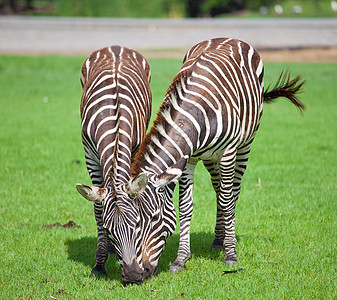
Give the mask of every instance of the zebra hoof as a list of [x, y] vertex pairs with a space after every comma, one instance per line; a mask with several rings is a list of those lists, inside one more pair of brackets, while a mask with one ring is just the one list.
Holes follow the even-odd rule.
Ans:
[[91, 274], [95, 276], [99, 276], [106, 275], [106, 271], [104, 267], [105, 266], [97, 266], [97, 265], [92, 269]]
[[178, 262], [177, 261], [173, 262], [170, 266], [169, 271], [170, 269], [170, 272], [174, 273], [178, 273], [184, 270], [184, 264], [182, 262]]
[[223, 250], [224, 248], [223, 241], [222, 241], [215, 239], [212, 244], [211, 247], [211, 249], [216, 250]]
[[180, 258], [177, 257], [175, 261], [170, 265], [170, 272], [175, 273], [176, 273], [180, 272], [184, 270], [184, 266], [187, 261], [191, 258], [191, 253], [189, 250], [189, 252], [184, 255], [185, 256], [180, 256]]
[[227, 257], [224, 261], [224, 263], [230, 266], [233, 266], [237, 264], [237, 260], [234, 258], [228, 258], [227, 260]]

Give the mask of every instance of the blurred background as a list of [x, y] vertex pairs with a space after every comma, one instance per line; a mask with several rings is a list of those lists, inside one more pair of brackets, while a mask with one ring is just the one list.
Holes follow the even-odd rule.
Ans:
[[[0, 0], [0, 291], [0, 299], [149, 299], [303, 299], [337, 299], [336, 278], [336, 237], [337, 117], [337, 6], [335, 0], [76, 0]], [[307, 108], [303, 117], [285, 101], [281, 100], [276, 105], [266, 105], [260, 129], [254, 142], [237, 210], [239, 265], [247, 268], [236, 275], [223, 276], [223, 253], [209, 252], [209, 246], [213, 240], [216, 208], [209, 176], [201, 164], [197, 165], [194, 210], [191, 229], [191, 245], [193, 256], [184, 273], [168, 274], [169, 264], [175, 259], [179, 238], [177, 232], [169, 239], [163, 256], [160, 260], [159, 275], [140, 286], [125, 287], [120, 283], [121, 271], [115, 259], [108, 259], [108, 277], [97, 279], [88, 275], [95, 262], [96, 231], [92, 205], [81, 198], [74, 187], [77, 182], [90, 184], [82, 147], [79, 109], [81, 96], [80, 72], [83, 61], [93, 50], [116, 44], [137, 50], [149, 60], [152, 75], [151, 88], [153, 97], [152, 120], [161, 104], [168, 86], [179, 69], [186, 50], [200, 41], [214, 37], [232, 37], [246, 41], [259, 51], [265, 66], [265, 86], [275, 83], [282, 69], [289, 70], [293, 76], [302, 75], [307, 82], [301, 97]], [[68, 224], [71, 220], [82, 229], [57, 227], [52, 224]]]
[[[86, 55], [99, 48], [116, 44], [147, 52], [147, 57], [156, 56], [182, 57], [189, 48], [200, 41], [215, 37], [230, 37], [244, 40], [260, 51], [269, 51], [292, 50], [291, 54], [286, 54], [294, 60], [307, 61], [308, 55], [315, 56], [314, 60], [337, 61], [337, 0], [150, 0], [144, 1], [132, 0], [0, 0], [0, 53], [21, 54], [77, 54]], [[310, 49], [310, 53], [303, 53], [298, 50]], [[278, 54], [273, 53], [273, 60], [278, 60]]]
[[149, 0], [145, 1], [133, 0], [24, 0], [0, 0], [0, 14], [7, 14], [37, 15], [58, 16], [106, 17], [155, 18], [168, 18], [223, 17], [233, 16], [248, 17], [326, 17], [337, 17], [337, 1], [333, 0]]

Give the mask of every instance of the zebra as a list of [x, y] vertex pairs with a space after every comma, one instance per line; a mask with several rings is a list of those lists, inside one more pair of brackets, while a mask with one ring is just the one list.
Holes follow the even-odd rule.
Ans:
[[[116, 187], [128, 182], [130, 178], [130, 169], [131, 161], [145, 135], [150, 120], [152, 100], [150, 85], [151, 76], [149, 63], [141, 54], [134, 50], [119, 46], [111, 46], [95, 51], [83, 62], [81, 72], [81, 82], [83, 90], [80, 105], [82, 136], [82, 142], [84, 147], [86, 164], [93, 186], [78, 184], [76, 186], [79, 193], [88, 200], [94, 201], [94, 210], [97, 227], [97, 241], [96, 262], [91, 274], [98, 275], [106, 274], [105, 265], [108, 255], [108, 251], [114, 248], [123, 268], [122, 276], [126, 282], [136, 280], [132, 276], [134, 268], [139, 269], [139, 262], [134, 262], [135, 258], [128, 248], [128, 241], [129, 237], [127, 231], [113, 232], [105, 226], [107, 219], [111, 220], [111, 215], [105, 214], [105, 208], [117, 203], [116, 192]], [[112, 235], [112, 239], [107, 238]]]
[[172, 199], [174, 189], [179, 180], [179, 204], [180, 238], [177, 257], [170, 267], [170, 272], [178, 272], [184, 269], [185, 262], [191, 257], [190, 244], [190, 225], [193, 209], [193, 201], [192, 196], [194, 180], [194, 170], [198, 161], [202, 160], [211, 177], [211, 181], [216, 194], [217, 210], [214, 240], [211, 247], [215, 249], [224, 249], [225, 255], [224, 263], [231, 265], [237, 263], [235, 228], [235, 207], [240, 191], [241, 179], [245, 171], [252, 143], [258, 129], [262, 114], [263, 102], [271, 102], [279, 97], [285, 97], [301, 110], [305, 108], [295, 95], [300, 91], [303, 84], [300, 76], [290, 80], [290, 74], [283, 73], [272, 90], [264, 89], [263, 77], [264, 71], [262, 60], [253, 47], [242, 41], [230, 38], [217, 38], [197, 43], [186, 54], [181, 68], [169, 87], [152, 127], [141, 144], [131, 166], [131, 178], [119, 195], [125, 202], [133, 203], [141, 224], [124, 223], [131, 228], [140, 227], [141, 235], [140, 240], [135, 240], [136, 246], [142, 248], [142, 262], [146, 278], [157, 273], [159, 259], [163, 251], [168, 237], [174, 232], [176, 225], [176, 215]]

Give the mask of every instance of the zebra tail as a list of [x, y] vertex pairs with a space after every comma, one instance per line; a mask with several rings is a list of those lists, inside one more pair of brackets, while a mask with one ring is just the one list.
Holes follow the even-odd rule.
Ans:
[[263, 97], [263, 101], [266, 103], [270, 103], [279, 97], [283, 97], [291, 101], [302, 113], [305, 108], [304, 104], [298, 99], [297, 94], [302, 92], [302, 87], [306, 80], [301, 80], [301, 76], [298, 76], [293, 79], [290, 78], [290, 72], [286, 71], [286, 72], [282, 71], [281, 75], [276, 83], [274, 88], [271, 91], [269, 86], [264, 92]]

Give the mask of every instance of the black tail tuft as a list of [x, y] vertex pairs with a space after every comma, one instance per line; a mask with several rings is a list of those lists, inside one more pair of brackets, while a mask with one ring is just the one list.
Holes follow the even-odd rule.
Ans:
[[280, 97], [284, 97], [291, 101], [302, 113], [305, 107], [298, 98], [297, 95], [298, 93], [302, 92], [302, 87], [306, 80], [301, 80], [301, 76], [297, 76], [297, 77], [291, 80], [290, 77], [290, 73], [282, 71], [282, 72], [275, 86], [271, 91], [269, 86], [264, 92], [263, 97], [263, 101], [266, 103], [270, 103], [274, 100]]

